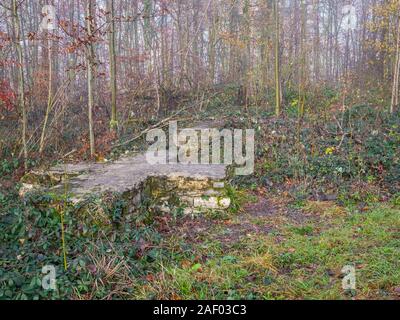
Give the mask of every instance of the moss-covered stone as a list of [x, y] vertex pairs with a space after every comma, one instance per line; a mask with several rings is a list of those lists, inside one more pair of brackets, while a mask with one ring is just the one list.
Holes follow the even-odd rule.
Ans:
[[[123, 157], [115, 161], [103, 164], [93, 163], [88, 163], [61, 165], [42, 171], [33, 171], [22, 179], [24, 183], [20, 196], [25, 196], [26, 192], [34, 190], [45, 195], [53, 195], [53, 204], [67, 202], [83, 220], [104, 227], [111, 225], [116, 221], [115, 214], [121, 215], [132, 214], [145, 201], [149, 206], [166, 208], [175, 207], [188, 208], [187, 213], [192, 209], [199, 211], [211, 209], [216, 210], [226, 210], [230, 204], [230, 198], [225, 196], [224, 187], [228, 169], [226, 165], [197, 165], [173, 164], [154, 165], [147, 163], [145, 154], [132, 154]], [[116, 210], [113, 205], [121, 201], [125, 202], [124, 208]], [[64, 198], [68, 193], [68, 201]]]

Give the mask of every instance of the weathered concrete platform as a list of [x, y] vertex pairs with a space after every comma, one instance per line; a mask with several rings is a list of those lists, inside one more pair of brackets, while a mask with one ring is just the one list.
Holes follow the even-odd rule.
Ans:
[[172, 164], [152, 165], [147, 162], [144, 153], [135, 155], [125, 156], [116, 161], [102, 164], [98, 163], [87, 163], [59, 165], [44, 171], [33, 171], [23, 179], [24, 185], [20, 191], [21, 195], [33, 190], [55, 194], [65, 194], [67, 189], [69, 201], [76, 205], [91, 197], [101, 197], [106, 194], [114, 193], [122, 196], [129, 201], [129, 206], [133, 209], [140, 204], [144, 197], [150, 198], [164, 210], [173, 205], [179, 204], [185, 207], [186, 212], [200, 211], [204, 209], [228, 209], [231, 200], [225, 196], [225, 187], [224, 183], [227, 177], [227, 166], [223, 165], [181, 164]]

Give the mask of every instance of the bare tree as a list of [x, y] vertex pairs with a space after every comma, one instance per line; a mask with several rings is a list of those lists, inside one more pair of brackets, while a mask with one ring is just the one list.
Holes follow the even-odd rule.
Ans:
[[93, 4], [91, 0], [87, 0], [86, 7], [86, 19], [87, 33], [88, 37], [87, 44], [86, 65], [87, 71], [87, 79], [88, 101], [88, 117], [89, 133], [90, 149], [90, 153], [92, 157], [95, 155], [95, 145], [94, 128], [93, 117], [94, 95], [94, 74], [93, 76], [95, 65], [95, 55], [93, 42], [94, 40], [93, 30], [94, 30], [93, 24], [94, 18], [94, 11]]
[[27, 141], [26, 137], [27, 133], [27, 116], [25, 100], [25, 92], [24, 65], [24, 57], [22, 48], [21, 44], [20, 23], [17, 0], [12, 0], [12, 8], [13, 26], [15, 38], [14, 39], [14, 44], [17, 52], [18, 60], [18, 95], [19, 107], [22, 114], [22, 138], [24, 161], [24, 168], [26, 172], [28, 168], [28, 156]]
[[279, 0], [274, 0], [274, 7], [275, 29], [275, 112], [276, 116], [280, 116], [281, 110], [281, 91], [280, 68], [280, 29], [279, 6]]
[[396, 107], [398, 107], [399, 103], [399, 88], [400, 66], [400, 17], [398, 17], [397, 20], [397, 39], [396, 52], [395, 63], [393, 81], [392, 96], [390, 112], [393, 113]]
[[115, 41], [115, 27], [114, 4], [114, 0], [108, 0], [109, 22], [110, 26], [109, 39], [109, 47], [110, 69], [110, 78], [111, 100], [111, 119], [110, 126], [113, 131], [118, 125], [117, 114], [117, 103], [116, 99], [117, 95], [116, 67]]

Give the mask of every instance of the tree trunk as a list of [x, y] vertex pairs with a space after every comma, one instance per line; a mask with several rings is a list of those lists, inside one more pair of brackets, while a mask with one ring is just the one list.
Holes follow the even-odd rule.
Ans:
[[94, 134], [93, 115], [94, 93], [93, 95], [94, 79], [93, 73], [94, 63], [94, 55], [93, 38], [92, 40], [93, 32], [93, 28], [92, 24], [93, 20], [93, 5], [91, 0], [87, 0], [86, 12], [88, 40], [88, 50], [86, 59], [87, 61], [87, 69], [88, 103], [88, 116], [90, 149], [90, 153], [92, 157], [95, 155], [95, 141]]
[[280, 71], [280, 43], [279, 20], [279, 0], [275, 0], [274, 3], [275, 28], [275, 113], [279, 118], [281, 111], [281, 94]]
[[300, 53], [301, 59], [300, 57], [299, 76], [299, 97], [298, 99], [299, 115], [301, 119], [304, 115], [305, 103], [305, 96], [306, 70], [305, 72], [306, 64], [306, 27], [307, 23], [306, 19], [307, 13], [306, 5], [304, 0], [301, 0], [301, 21], [300, 44]]
[[114, 10], [114, 0], [108, 0], [108, 8], [110, 20], [109, 45], [110, 69], [110, 78], [111, 100], [111, 118], [110, 127], [113, 131], [118, 126], [117, 113], [116, 97], [117, 93], [116, 70], [115, 44], [115, 33]]
[[26, 135], [27, 129], [27, 118], [25, 102], [25, 90], [24, 71], [23, 67], [24, 63], [24, 58], [22, 48], [20, 42], [20, 31], [17, 0], [13, 0], [12, 5], [13, 25], [15, 37], [15, 41], [14, 41], [17, 53], [18, 59], [18, 87], [19, 105], [22, 115], [22, 142], [23, 146], [24, 166], [26, 172], [28, 168], [28, 156]]
[[393, 81], [392, 96], [390, 111], [392, 113], [394, 113], [395, 108], [397, 108], [399, 104], [399, 86], [400, 66], [400, 18], [398, 18], [397, 35], [397, 45], [396, 54], [395, 65], [394, 76]]
[[52, 76], [53, 72], [52, 67], [52, 56], [51, 49], [52, 41], [49, 37], [48, 42], [48, 94], [48, 98], [46, 111], [41, 136], [39, 148], [39, 153], [42, 154], [44, 149], [44, 144], [46, 128], [47, 126], [48, 120], [52, 105], [52, 82], [53, 78]]

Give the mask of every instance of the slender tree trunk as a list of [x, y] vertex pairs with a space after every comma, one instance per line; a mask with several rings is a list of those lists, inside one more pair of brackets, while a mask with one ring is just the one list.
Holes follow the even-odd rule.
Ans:
[[51, 50], [52, 40], [48, 38], [48, 92], [48, 98], [46, 111], [41, 136], [39, 147], [39, 153], [42, 154], [44, 149], [45, 134], [49, 116], [51, 110], [52, 104], [52, 82], [53, 78], [52, 76], [53, 72], [52, 63], [52, 55]]
[[86, 12], [87, 26], [87, 31], [89, 40], [87, 58], [86, 57], [87, 63], [87, 69], [88, 103], [88, 116], [90, 148], [90, 153], [92, 157], [95, 155], [95, 141], [94, 134], [93, 115], [94, 93], [93, 95], [94, 79], [93, 73], [94, 63], [94, 49], [92, 40], [93, 32], [93, 28], [92, 24], [93, 20], [93, 5], [91, 0], [87, 0]]
[[210, 12], [211, 18], [210, 16], [209, 28], [209, 32], [208, 30], [209, 35], [208, 52], [209, 68], [208, 74], [209, 72], [209, 82], [211, 87], [214, 83], [215, 76], [216, 54], [216, 34], [217, 20], [217, 16], [215, 10], [216, 5], [215, 2], [212, 2]]
[[24, 58], [22, 48], [20, 42], [20, 24], [19, 20], [17, 0], [12, 0], [12, 7], [13, 25], [15, 37], [15, 41], [14, 41], [17, 53], [18, 59], [18, 84], [19, 106], [22, 113], [22, 142], [23, 146], [24, 166], [26, 172], [28, 168], [28, 156], [26, 135], [27, 129], [27, 116], [25, 102], [25, 90], [24, 71], [23, 67], [24, 63]]
[[117, 92], [116, 71], [116, 67], [115, 44], [115, 33], [114, 10], [114, 0], [108, 0], [108, 9], [110, 13], [110, 21], [109, 44], [110, 68], [110, 78], [111, 100], [111, 119], [110, 126], [113, 131], [118, 126], [117, 113], [117, 105], [116, 98]]
[[301, 0], [301, 21], [300, 44], [300, 56], [301, 56], [300, 60], [299, 73], [299, 97], [298, 101], [299, 113], [300, 118], [304, 117], [305, 101], [305, 84], [306, 80], [305, 77], [306, 71], [305, 73], [306, 63], [306, 25], [307, 21], [306, 20], [307, 11], [305, 1]]
[[395, 66], [393, 82], [392, 94], [392, 98], [390, 110], [391, 113], [394, 113], [395, 108], [397, 108], [399, 104], [399, 87], [400, 67], [400, 18], [398, 18], [397, 35], [397, 44], [396, 53]]
[[314, 58], [313, 56], [314, 62], [313, 60], [315, 82], [318, 83], [320, 79], [320, 44], [321, 46], [320, 39], [320, 26], [319, 5], [319, 0], [313, 0], [314, 20], [314, 36], [313, 47]]
[[280, 43], [279, 20], [279, 0], [275, 0], [274, 3], [275, 28], [275, 112], [276, 116], [280, 116], [281, 110], [281, 94], [280, 71]]

